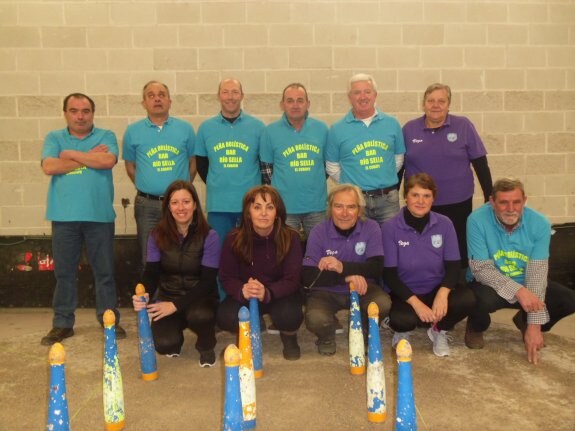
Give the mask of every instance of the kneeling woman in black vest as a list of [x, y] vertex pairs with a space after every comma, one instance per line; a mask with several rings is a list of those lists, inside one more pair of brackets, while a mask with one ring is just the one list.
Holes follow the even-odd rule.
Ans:
[[197, 193], [191, 182], [178, 180], [173, 182], [166, 191], [162, 204], [162, 215], [160, 221], [149, 236], [147, 248], [147, 260], [144, 272], [143, 283], [148, 293], [146, 299], [153, 298], [145, 304], [138, 295], [133, 296], [134, 309], [138, 311], [146, 307], [152, 321], [151, 326], [156, 352], [172, 357], [179, 356], [184, 339], [183, 331], [188, 328], [197, 334], [196, 348], [200, 354], [200, 367], [212, 367], [216, 361], [214, 349], [216, 342], [215, 334], [216, 312], [218, 301], [216, 279], [219, 263], [221, 245], [217, 233], [209, 226], [201, 208]]

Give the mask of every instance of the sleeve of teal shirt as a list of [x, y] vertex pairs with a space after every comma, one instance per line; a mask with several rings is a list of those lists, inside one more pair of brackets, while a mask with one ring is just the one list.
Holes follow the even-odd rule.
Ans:
[[404, 140], [403, 132], [400, 124], [394, 117], [395, 129], [395, 154], [404, 154], [406, 151]]
[[122, 154], [122, 158], [126, 161], [134, 162], [136, 158], [135, 149], [132, 142], [131, 135], [130, 127], [128, 127], [125, 132], [123, 138]]
[[485, 233], [476, 219], [477, 214], [472, 213], [467, 222], [467, 242], [469, 259], [476, 260], [489, 260], [493, 258], [489, 254]]
[[205, 145], [204, 132], [205, 126], [203, 125], [199, 127], [194, 149], [194, 155], [205, 157], [207, 157], [207, 153]]
[[41, 160], [48, 158], [58, 158], [60, 153], [61, 149], [57, 136], [54, 132], [50, 132], [45, 138], [42, 150]]
[[190, 123], [189, 126], [189, 135], [186, 143], [188, 155], [189, 159], [195, 155], [195, 150], [196, 136], [192, 125]]
[[271, 147], [271, 141], [267, 127], [261, 133], [260, 141], [259, 156], [261, 161], [265, 163], [274, 163], [273, 154], [273, 150]]
[[326, 148], [325, 157], [326, 161], [335, 162], [339, 162], [340, 160], [339, 150], [339, 146], [337, 142], [336, 134], [333, 125], [329, 130], [328, 134], [328, 138]]

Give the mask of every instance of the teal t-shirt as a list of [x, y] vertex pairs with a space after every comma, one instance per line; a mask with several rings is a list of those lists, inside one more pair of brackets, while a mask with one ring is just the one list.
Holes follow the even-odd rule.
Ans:
[[378, 110], [369, 127], [365, 125], [363, 121], [356, 119], [350, 110], [345, 117], [331, 126], [328, 137], [328, 143], [326, 151], [326, 161], [339, 163], [341, 168], [340, 183], [348, 183], [355, 184], [363, 190], [372, 190], [390, 187], [398, 183], [395, 155], [406, 153], [402, 130], [398, 120]]
[[468, 254], [470, 259], [477, 260], [492, 260], [501, 273], [511, 278], [519, 284], [524, 285], [526, 268], [529, 260], [545, 260], [549, 258], [549, 251], [551, 231], [551, 224], [543, 215], [528, 207], [524, 208], [520, 224], [513, 232], [506, 231], [496, 218], [490, 203], [486, 203], [471, 214], [468, 219], [467, 224]]
[[209, 165], [207, 177], [207, 212], [241, 212], [243, 197], [248, 190], [257, 185], [261, 184], [261, 173], [259, 163], [259, 143], [264, 124], [258, 119], [242, 112], [238, 118], [232, 123], [225, 120], [221, 114], [207, 120], [201, 124], [198, 130], [197, 143], [195, 151], [196, 156], [208, 157]]
[[328, 129], [325, 123], [308, 117], [299, 132], [291, 125], [284, 114], [281, 119], [268, 125], [263, 132], [260, 147], [260, 158], [262, 162], [273, 163], [272, 185], [280, 192], [288, 214], [299, 214], [326, 211], [327, 187], [325, 171], [325, 158], [324, 153], [327, 140]]
[[[114, 193], [112, 169], [95, 169], [83, 166], [65, 174], [53, 175], [51, 179], [48, 191], [46, 218], [51, 221], [68, 222], [66, 221], [114, 222], [116, 214], [113, 208]], [[97, 128], [93, 128], [90, 134], [81, 139], [70, 134], [67, 128], [50, 132], [46, 137], [42, 151], [42, 160], [49, 158], [58, 158], [62, 150], [74, 150], [86, 152], [101, 144], [107, 145], [109, 152], [118, 157], [118, 146], [115, 134], [111, 131]]]
[[194, 155], [195, 134], [191, 123], [170, 116], [161, 128], [154, 124], [147, 118], [141, 120], [128, 126], [123, 138], [123, 149], [122, 156], [125, 161], [134, 162], [136, 166], [135, 184], [137, 189], [142, 192], [158, 196], [162, 196], [169, 185], [176, 180], [190, 180], [189, 159]]

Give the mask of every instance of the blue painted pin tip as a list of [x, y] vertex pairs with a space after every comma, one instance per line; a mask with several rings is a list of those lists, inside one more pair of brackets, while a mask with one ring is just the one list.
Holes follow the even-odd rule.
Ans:
[[247, 307], [243, 306], [242, 306], [239, 311], [238, 313], [238, 317], [240, 321], [248, 321], [250, 317], [250, 313]]
[[256, 428], [256, 419], [254, 419], [252, 420], [244, 421], [243, 424], [243, 430], [251, 430]]

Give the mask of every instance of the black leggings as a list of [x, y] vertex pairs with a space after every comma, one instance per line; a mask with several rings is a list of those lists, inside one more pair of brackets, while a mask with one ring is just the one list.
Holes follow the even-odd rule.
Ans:
[[[278, 330], [288, 332], [297, 331], [301, 325], [303, 318], [303, 313], [302, 309], [303, 301], [300, 293], [297, 292], [291, 295], [277, 299], [274, 299], [268, 304], [259, 303], [259, 309], [260, 315], [265, 314], [269, 314], [273, 324]], [[242, 306], [250, 307], [248, 303], [241, 303], [229, 296], [219, 305], [217, 316], [218, 326], [223, 330], [233, 333], [237, 333], [239, 328], [238, 312]]]
[[184, 341], [184, 336], [183, 331], [187, 328], [193, 331], [197, 336], [197, 340], [195, 346], [198, 351], [204, 351], [213, 350], [216, 344], [215, 331], [217, 300], [207, 300], [202, 302], [192, 304], [187, 310], [179, 311], [171, 315], [152, 322], [151, 327], [156, 351], [161, 354], [179, 354]]
[[[475, 298], [470, 288], [466, 285], [458, 285], [455, 289], [451, 291], [448, 297], [448, 309], [447, 313], [441, 321], [437, 323], [437, 329], [442, 330], [451, 330], [456, 324], [467, 316], [472, 310], [475, 304]], [[413, 330], [421, 321], [411, 305], [395, 296], [392, 296], [392, 304], [389, 316], [390, 318], [390, 326], [394, 331], [401, 332], [407, 332]], [[439, 287], [426, 294], [417, 296], [422, 302], [431, 307]]]
[[462, 267], [467, 269], [468, 265], [466, 227], [467, 218], [472, 213], [472, 198], [469, 199], [462, 202], [446, 205], [433, 206], [432, 210], [448, 217], [452, 221], [457, 235]]

